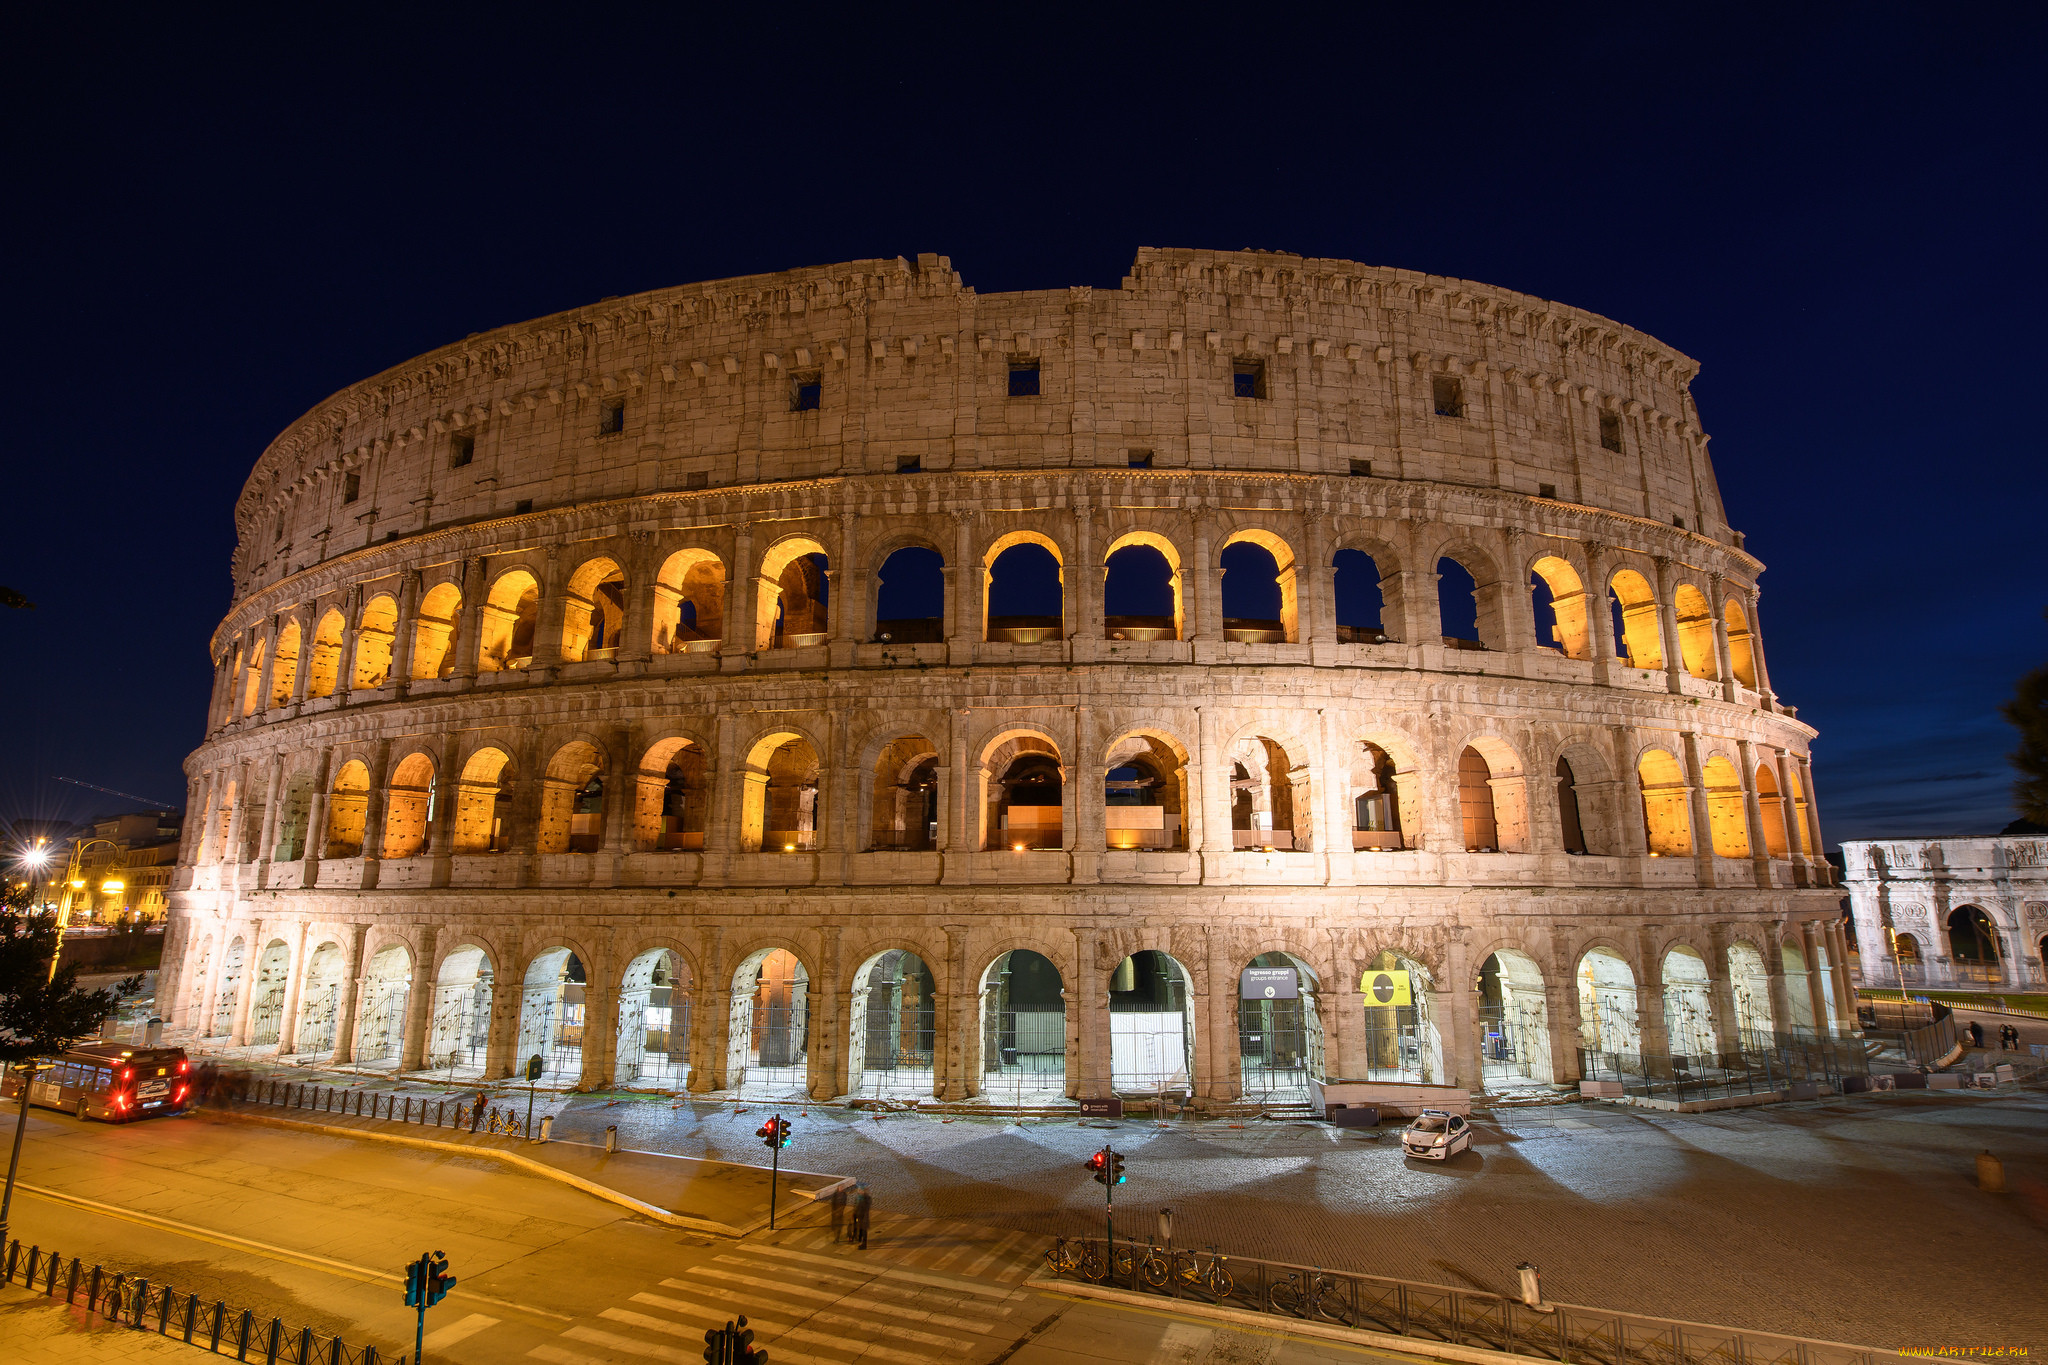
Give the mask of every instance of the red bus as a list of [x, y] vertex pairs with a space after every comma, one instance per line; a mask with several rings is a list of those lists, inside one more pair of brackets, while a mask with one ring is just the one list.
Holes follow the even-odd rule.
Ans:
[[[192, 1065], [181, 1047], [131, 1047], [116, 1043], [88, 1043], [69, 1047], [52, 1065], [36, 1073], [28, 1096], [32, 1105], [65, 1110], [81, 1117], [117, 1122], [182, 1113], [189, 1106], [193, 1087]], [[10, 1068], [0, 1084], [0, 1098], [18, 1097], [19, 1074]]]

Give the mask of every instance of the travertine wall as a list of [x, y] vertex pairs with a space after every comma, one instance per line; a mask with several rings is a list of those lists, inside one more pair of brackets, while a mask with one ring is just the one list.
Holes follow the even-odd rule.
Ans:
[[[1687, 389], [1693, 362], [1606, 319], [1467, 282], [1266, 254], [1144, 250], [1123, 288], [976, 297], [941, 258], [864, 263], [656, 292], [474, 337], [337, 394], [272, 444], [238, 504], [237, 601], [214, 638], [217, 681], [207, 741], [189, 762], [193, 793], [168, 996], [188, 1023], [220, 1014], [219, 947], [285, 943], [297, 965], [332, 943], [357, 978], [379, 948], [401, 945], [417, 979], [462, 947], [484, 947], [501, 983], [556, 946], [582, 959], [595, 1037], [636, 954], [667, 946], [694, 982], [701, 1083], [719, 1082], [732, 970], [766, 945], [795, 951], [812, 979], [812, 1090], [845, 1088], [842, 995], [875, 951], [911, 948], [930, 966], [943, 1006], [942, 1093], [971, 1093], [981, 972], [1006, 949], [1031, 946], [1059, 965], [1068, 993], [1070, 1091], [1108, 1086], [1101, 1012], [1108, 973], [1136, 947], [1170, 951], [1191, 977], [1201, 1093], [1233, 1094], [1235, 973], [1262, 951], [1289, 951], [1321, 981], [1333, 1075], [1362, 1062], [1354, 990], [1365, 963], [1396, 950], [1428, 981], [1447, 1079], [1478, 1080], [1473, 981], [1490, 952], [1514, 949], [1520, 991], [1542, 974], [1558, 1077], [1573, 1074], [1581, 958], [1596, 946], [1631, 964], [1645, 1047], [1662, 1046], [1659, 982], [1674, 944], [1697, 951], [1725, 998], [1731, 947], [1773, 948], [1831, 912], [1804, 725], [1771, 692], [1757, 615], [1757, 563], [1726, 524]], [[944, 616], [929, 641], [879, 639], [875, 573], [905, 545], [942, 557]], [[1062, 614], [1048, 630], [988, 618], [990, 566], [1026, 541], [1058, 557]], [[1126, 544], [1157, 547], [1172, 567], [1173, 617], [1148, 631], [1104, 615], [1105, 560]], [[1173, 830], [1144, 847], [1104, 809], [1104, 778], [1137, 754], [1157, 777]], [[1271, 623], [1224, 618], [1222, 554], [1245, 541], [1271, 552], [1283, 609]], [[1337, 625], [1335, 556], [1369, 553], [1386, 601], [1379, 632]], [[1006, 817], [1004, 777], [1030, 753], [1057, 763], [1061, 806]], [[1479, 641], [1446, 638], [1436, 572], [1447, 557], [1473, 574]], [[905, 840], [898, 788], [921, 761], [937, 789], [936, 837]], [[1369, 834], [1354, 812], [1391, 772], [1399, 835]], [[278, 836], [278, 792], [311, 788], [304, 852]], [[1531, 574], [1556, 602], [1557, 636], [1538, 641]], [[1010, 397], [1011, 367], [1037, 364], [1040, 394]], [[1562, 811], [1558, 763], [1569, 763], [1580, 840]], [[510, 1066], [517, 994], [490, 1063]], [[585, 1047], [585, 1080], [608, 1078], [605, 1049]]]

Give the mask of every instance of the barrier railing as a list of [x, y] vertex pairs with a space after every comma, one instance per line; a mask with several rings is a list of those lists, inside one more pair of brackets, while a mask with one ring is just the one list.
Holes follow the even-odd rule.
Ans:
[[228, 1098], [243, 1104], [262, 1105], [316, 1113], [369, 1118], [462, 1132], [527, 1137], [527, 1120], [517, 1107], [488, 1105], [479, 1100], [441, 1098], [288, 1081], [257, 1078]]
[[180, 1295], [173, 1286], [71, 1257], [67, 1267], [62, 1256], [13, 1239], [0, 1254], [0, 1281], [73, 1305], [80, 1305], [110, 1323], [181, 1340], [216, 1354], [232, 1354], [237, 1361], [261, 1360], [266, 1365], [406, 1365], [407, 1354], [383, 1355], [374, 1344], [350, 1345], [342, 1337], [320, 1334], [310, 1327], [288, 1328], [282, 1320], [217, 1300], [205, 1305], [197, 1294]]
[[1170, 1256], [1151, 1245], [1118, 1243], [1113, 1265], [1105, 1262], [1100, 1241], [1073, 1242], [1060, 1238], [1046, 1254], [1048, 1270], [1060, 1277], [1183, 1300], [1454, 1345], [1489, 1349], [1572, 1365], [1871, 1365], [1900, 1358], [1889, 1350], [1554, 1303], [1537, 1305], [1488, 1292], [1275, 1262], [1176, 1251]]
[[1699, 1055], [1660, 1055], [1578, 1048], [1580, 1075], [1587, 1080], [1620, 1082], [1624, 1094], [1685, 1102], [1732, 1096], [1782, 1092], [1805, 1083], [1840, 1093], [1844, 1076], [1868, 1074], [1868, 1054], [1853, 1040], [1786, 1033], [1744, 1032], [1739, 1049]]

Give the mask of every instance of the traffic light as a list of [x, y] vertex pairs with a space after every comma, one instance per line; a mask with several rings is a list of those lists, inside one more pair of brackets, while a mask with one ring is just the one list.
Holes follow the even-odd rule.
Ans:
[[704, 1333], [706, 1343], [702, 1358], [706, 1365], [728, 1365], [726, 1346], [728, 1339], [725, 1328], [708, 1328]]
[[785, 1119], [778, 1117], [773, 1121], [776, 1131], [776, 1145], [780, 1148], [787, 1148], [791, 1143], [789, 1122]]
[[426, 1259], [422, 1258], [406, 1265], [406, 1274], [405, 1307], [421, 1307], [424, 1298], [426, 1279]]
[[432, 1255], [432, 1260], [422, 1262], [426, 1278], [427, 1306], [438, 1305], [458, 1282], [456, 1277], [449, 1273], [449, 1263], [444, 1252], [437, 1250]]
[[753, 1347], [754, 1333], [748, 1326], [746, 1317], [742, 1314], [735, 1322], [729, 1320], [724, 1327], [706, 1329], [703, 1359], [707, 1365], [768, 1365], [769, 1354], [765, 1349]]
[[757, 1135], [763, 1142], [764, 1146], [772, 1150], [779, 1149], [780, 1145], [779, 1135], [776, 1126], [777, 1120], [771, 1118], [762, 1125], [757, 1131]]
[[1084, 1164], [1091, 1173], [1091, 1179], [1096, 1183], [1106, 1185], [1110, 1183], [1107, 1176], [1108, 1164], [1106, 1151], [1100, 1151], [1090, 1156]]
[[[743, 1315], [738, 1318], [737, 1326], [731, 1335], [731, 1365], [767, 1365], [767, 1352], [763, 1349], [758, 1349], [753, 1346], [755, 1335], [752, 1329], [747, 1326], [747, 1318]], [[782, 1125], [786, 1130], [787, 1126], [785, 1121]]]
[[1111, 1150], [1109, 1154], [1110, 1161], [1109, 1172], [1111, 1184], [1121, 1184], [1125, 1182], [1126, 1178], [1123, 1172], [1125, 1163], [1124, 1155]]

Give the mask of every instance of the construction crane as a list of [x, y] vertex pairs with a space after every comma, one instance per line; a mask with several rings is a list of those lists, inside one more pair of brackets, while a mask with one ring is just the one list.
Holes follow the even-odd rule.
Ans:
[[154, 809], [173, 810], [178, 808], [177, 803], [160, 802], [144, 796], [108, 788], [62, 776], [54, 776], [52, 780], [124, 798]]

